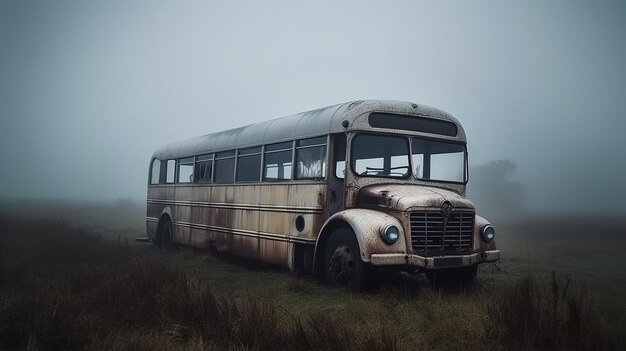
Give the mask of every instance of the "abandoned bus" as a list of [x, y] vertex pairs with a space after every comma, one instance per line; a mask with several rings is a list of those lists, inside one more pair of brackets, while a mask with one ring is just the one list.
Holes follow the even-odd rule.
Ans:
[[404, 102], [369, 100], [345, 103], [173, 143], [155, 152], [150, 162], [146, 220], [148, 237], [164, 248], [177, 244], [229, 252], [235, 255], [286, 266], [295, 271], [315, 273], [332, 285], [343, 285], [358, 289], [366, 279], [369, 269], [377, 267], [425, 273], [433, 283], [453, 279], [469, 284], [476, 278], [478, 263], [498, 261], [500, 254], [494, 241], [495, 231], [488, 221], [477, 215], [473, 204], [464, 197], [468, 174], [466, 136], [461, 124], [452, 115], [427, 106]]

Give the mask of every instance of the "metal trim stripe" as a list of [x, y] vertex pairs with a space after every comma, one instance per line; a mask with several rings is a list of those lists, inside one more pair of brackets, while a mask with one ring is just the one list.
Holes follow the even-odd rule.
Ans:
[[271, 233], [231, 228], [221, 227], [181, 221], [174, 221], [174, 226], [186, 227], [194, 229], [207, 230], [215, 231], [224, 233], [265, 239], [279, 241], [299, 243], [312, 244], [316, 242], [315, 239], [295, 237], [293, 236]]
[[172, 205], [196, 207], [217, 208], [229, 209], [250, 210], [265, 211], [276, 212], [317, 214], [323, 212], [323, 209], [318, 207], [302, 206], [288, 206], [273, 205], [251, 204], [216, 203], [212, 202], [189, 201], [185, 200], [173, 200], [175, 201], [152, 199], [147, 199], [147, 204], [153, 204]]

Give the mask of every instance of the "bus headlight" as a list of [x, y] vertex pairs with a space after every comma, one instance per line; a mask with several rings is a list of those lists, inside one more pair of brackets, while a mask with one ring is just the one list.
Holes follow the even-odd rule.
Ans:
[[399, 229], [395, 226], [391, 224], [389, 224], [382, 228], [382, 229], [380, 233], [382, 238], [385, 243], [390, 244], [390, 245], [395, 243], [398, 239], [400, 235]]
[[487, 242], [487, 243], [492, 241], [494, 239], [495, 235], [495, 230], [492, 225], [487, 225], [483, 227], [481, 231], [481, 234], [483, 241]]

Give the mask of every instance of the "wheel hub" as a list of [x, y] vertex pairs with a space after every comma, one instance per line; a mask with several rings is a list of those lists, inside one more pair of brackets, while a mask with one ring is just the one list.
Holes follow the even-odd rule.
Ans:
[[345, 246], [339, 246], [335, 251], [330, 259], [329, 270], [332, 276], [337, 283], [341, 284], [345, 284], [349, 282], [353, 274], [354, 270], [354, 259], [351, 251], [349, 247]]

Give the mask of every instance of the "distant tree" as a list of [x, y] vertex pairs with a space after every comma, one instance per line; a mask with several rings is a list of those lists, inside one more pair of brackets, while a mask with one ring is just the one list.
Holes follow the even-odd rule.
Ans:
[[524, 184], [511, 180], [517, 166], [512, 160], [498, 160], [470, 168], [470, 180], [468, 184], [467, 194], [469, 199], [473, 201], [480, 214], [486, 217], [495, 216], [503, 218], [516, 216], [525, 211], [524, 200], [524, 196], [526, 188]]

